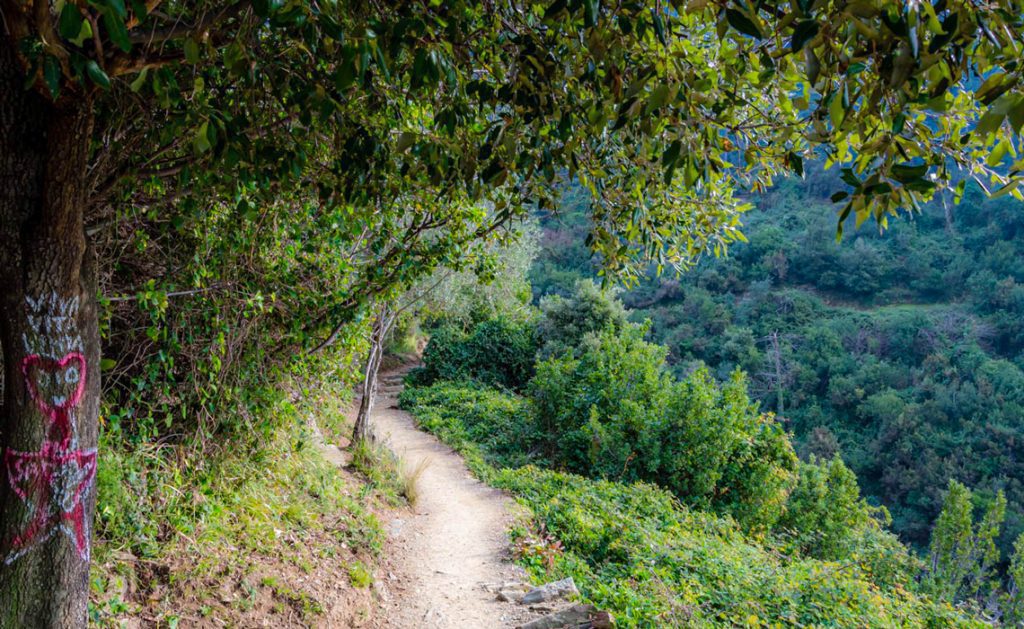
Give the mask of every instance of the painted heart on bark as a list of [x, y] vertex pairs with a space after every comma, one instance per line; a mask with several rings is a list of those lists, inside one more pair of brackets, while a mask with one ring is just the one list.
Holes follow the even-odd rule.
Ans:
[[[31, 397], [41, 411], [54, 420], [58, 412], [65, 412], [77, 406], [84, 392], [86, 380], [86, 359], [82, 353], [74, 351], [57, 360], [36, 354], [26, 356], [22, 364], [22, 370]], [[55, 376], [59, 382], [74, 383], [74, 388], [70, 396], [53, 395], [47, 400], [41, 395], [36, 380], [33, 375], [43, 372]]]

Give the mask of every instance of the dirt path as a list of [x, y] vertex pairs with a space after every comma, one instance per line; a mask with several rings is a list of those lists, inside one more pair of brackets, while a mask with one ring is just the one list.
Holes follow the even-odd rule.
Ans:
[[535, 615], [518, 605], [495, 601], [495, 594], [485, 590], [481, 584], [526, 579], [521, 570], [507, 561], [510, 499], [472, 477], [459, 456], [432, 436], [416, 429], [409, 414], [396, 408], [403, 371], [383, 374], [373, 416], [378, 436], [412, 469], [424, 459], [428, 462], [418, 481], [418, 499], [410, 516], [396, 518], [386, 524], [391, 544], [386, 587], [388, 594], [379, 627], [428, 627], [449, 628], [514, 626]]

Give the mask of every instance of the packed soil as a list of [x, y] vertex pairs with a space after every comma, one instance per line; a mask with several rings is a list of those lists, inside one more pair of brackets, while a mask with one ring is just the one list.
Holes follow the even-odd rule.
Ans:
[[526, 580], [524, 572], [510, 562], [507, 533], [516, 506], [507, 496], [473, 478], [460, 457], [434, 437], [417, 429], [411, 416], [397, 407], [397, 399], [405, 369], [383, 373], [372, 416], [376, 434], [400, 459], [406, 470], [421, 470], [417, 480], [415, 505], [405, 514], [400, 513], [386, 523], [389, 539], [389, 548], [378, 588], [382, 600], [372, 626], [392, 628], [427, 627], [450, 628], [515, 626], [540, 614], [513, 603], [500, 602], [484, 585]]

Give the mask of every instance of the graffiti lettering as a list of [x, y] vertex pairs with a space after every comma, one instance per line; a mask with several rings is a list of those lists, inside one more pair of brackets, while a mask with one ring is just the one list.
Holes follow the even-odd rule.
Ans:
[[10, 550], [3, 562], [10, 563], [59, 531], [67, 535], [82, 558], [88, 560], [90, 538], [84, 502], [92, 486], [96, 471], [96, 449], [79, 449], [74, 414], [84, 394], [87, 380], [87, 364], [75, 326], [78, 310], [78, 299], [61, 300], [52, 294], [35, 299], [27, 298], [31, 334], [23, 335], [27, 355], [22, 361], [21, 370], [29, 397], [44, 417], [43, 439], [38, 451], [24, 452], [7, 448], [3, 454], [3, 468], [13, 492], [25, 503], [27, 514], [22, 526], [10, 540]]

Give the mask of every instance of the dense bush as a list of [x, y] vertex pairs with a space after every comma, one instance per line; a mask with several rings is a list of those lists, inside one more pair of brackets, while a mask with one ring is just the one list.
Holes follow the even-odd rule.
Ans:
[[578, 359], [569, 354], [540, 363], [529, 391], [544, 436], [547, 455], [555, 466], [587, 476], [628, 481], [645, 480], [659, 483], [690, 504], [730, 514], [749, 528], [769, 528], [782, 513], [794, 477], [796, 459], [787, 437], [771, 416], [762, 414], [748, 398], [742, 375], [736, 374], [724, 385], [718, 386], [705, 370], [699, 370], [676, 384], [665, 370], [665, 348], [643, 341], [646, 327], [629, 324], [618, 334], [613, 327], [585, 338], [577, 349]]
[[[585, 599], [614, 612], [619, 627], [692, 626], [748, 626], [917, 627], [987, 626], [961, 615], [951, 607], [914, 595], [904, 587], [910, 576], [902, 573], [892, 586], [872, 581], [872, 565], [855, 560], [840, 564], [810, 559], [788, 560], [744, 536], [732, 523], [686, 509], [670, 494], [651, 485], [588, 480], [582, 477], [528, 467], [497, 472], [490, 482], [509, 491], [532, 510], [537, 526], [561, 543], [561, 548], [551, 551], [554, 561], [546, 563], [525, 561], [535, 575], [543, 579], [574, 577]], [[538, 532], [520, 528], [516, 535], [522, 538], [544, 539]]]
[[544, 432], [545, 451], [555, 465], [584, 475], [623, 480], [635, 480], [651, 476], [660, 465], [658, 417], [668, 399], [671, 383], [664, 365], [664, 349], [643, 341], [644, 329], [631, 325], [619, 335], [610, 327], [598, 334], [587, 337], [578, 348], [581, 357], [575, 359], [571, 352], [537, 364], [537, 377], [530, 383], [529, 396], [533, 402], [538, 423]]
[[483, 383], [515, 390], [523, 389], [533, 375], [535, 354], [537, 346], [535, 328], [531, 322], [518, 322], [505, 319], [494, 319], [478, 323], [467, 334], [454, 325], [442, 325], [433, 331], [423, 354], [423, 366], [410, 374], [410, 381], [420, 385], [427, 385], [439, 380], [473, 379]]
[[408, 387], [400, 395], [400, 405], [414, 414], [419, 427], [438, 436], [445, 442], [470, 454], [477, 459], [477, 452], [490, 464], [503, 467], [515, 467], [542, 460], [539, 449], [540, 436], [527, 403], [523, 399], [472, 383], [441, 382], [429, 387]]
[[547, 358], [577, 351], [586, 335], [602, 331], [610, 327], [614, 330], [622, 330], [627, 320], [626, 312], [621, 302], [589, 280], [579, 280], [570, 296], [551, 295], [540, 301], [541, 318], [538, 323], [538, 332], [541, 358]]
[[[800, 462], [797, 485], [790, 494], [786, 511], [777, 526], [777, 532], [784, 546], [808, 556], [826, 560], [841, 560], [856, 556], [870, 565], [875, 580], [888, 580], [900, 574], [913, 574], [921, 570], [915, 560], [893, 535], [882, 528], [891, 522], [885, 507], [873, 507], [862, 498], [855, 474], [848, 468], [838, 456], [830, 460], [820, 461], [812, 456], [810, 462]], [[873, 555], [874, 561], [867, 561]]]

